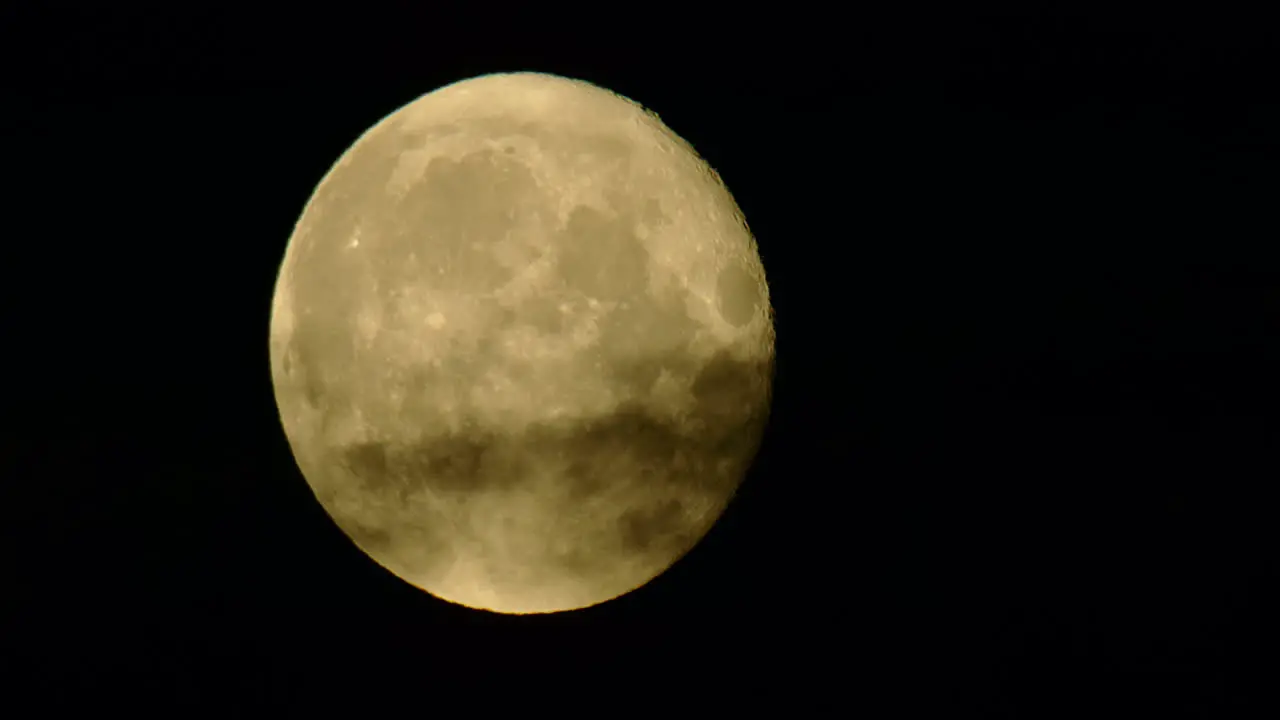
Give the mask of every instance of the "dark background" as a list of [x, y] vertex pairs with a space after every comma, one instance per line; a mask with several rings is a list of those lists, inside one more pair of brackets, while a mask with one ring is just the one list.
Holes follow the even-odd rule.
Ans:
[[[993, 717], [1045, 717], [1114, 708], [1166, 716], [1242, 717], [1259, 708], [1276, 669], [1275, 504], [1280, 302], [1276, 205], [1280, 94], [1269, 22], [1245, 17], [903, 13], [899, 16], [773, 11], [704, 20], [681, 9], [603, 8], [582, 15], [422, 9], [381, 16], [360, 5], [281, 18], [168, 4], [145, 10], [3, 10], [4, 315], [4, 481], [3, 682], [53, 703], [172, 702], [175, 711], [212, 704], [325, 706], [340, 694], [417, 709], [628, 712], [640, 700], [665, 701], [668, 712], [693, 712], [683, 697], [790, 717], [853, 711], [883, 718], [928, 710]], [[324, 171], [365, 128], [423, 92], [478, 73], [524, 69], [561, 73], [599, 83], [651, 107], [720, 171], [759, 239], [776, 310], [778, 363], [774, 409], [763, 449], [737, 500], [706, 540], [669, 572], [629, 596], [581, 612], [521, 619], [444, 604], [390, 576], [349, 543], [314, 500], [294, 463], [274, 407], [266, 343], [273, 280], [294, 222]]]

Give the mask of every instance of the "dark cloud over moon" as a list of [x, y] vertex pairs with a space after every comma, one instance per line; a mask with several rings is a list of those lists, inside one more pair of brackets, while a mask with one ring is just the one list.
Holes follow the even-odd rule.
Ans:
[[283, 424], [304, 475], [330, 516], [359, 547], [398, 576], [449, 601], [505, 612], [549, 612], [595, 604], [632, 590], [666, 569], [706, 533], [736, 491], [760, 442], [768, 409], [773, 351], [767, 292], [754, 243], [716, 175], [667, 129], [631, 102], [584, 83], [530, 74], [488, 76], [432, 93], [405, 107], [361, 138], [316, 189], [289, 244], [274, 300], [271, 345], [273, 376]]
[[[703, 368], [698, 377], [699, 412], [688, 418], [664, 417], [635, 404], [624, 405], [608, 416], [566, 423], [533, 425], [514, 436], [477, 427], [458, 433], [425, 435], [410, 443], [363, 443], [334, 449], [328, 467], [329, 482], [384, 504], [408, 509], [415, 494], [431, 493], [470, 521], [462, 532], [453, 523], [427, 522], [409, 512], [396, 515], [364, 512], [364, 508], [334, 513], [334, 520], [368, 552], [395, 563], [406, 546], [395, 539], [408, 536], [437, 548], [478, 541], [499, 522], [481, 512], [466, 512], [467, 500], [479, 494], [510, 497], [515, 511], [572, 518], [576, 507], [595, 503], [596, 509], [580, 519], [548, 530], [540, 539], [545, 547], [529, 549], [548, 576], [577, 578], [590, 585], [614, 574], [617, 566], [666, 564], [689, 549], [705, 533], [735, 489], [763, 430], [764, 415], [742, 405], [760, 408], [761, 399], [744, 397], [743, 388], [763, 388], [769, 368], [720, 356]], [[535, 487], [538, 468], [554, 469], [563, 488], [554, 504]], [[426, 563], [413, 569], [426, 577], [442, 576], [447, 569]], [[453, 553], [440, 553], [431, 559], [443, 565], [453, 561]], [[618, 594], [631, 588], [617, 586], [599, 589]], [[495, 570], [506, 559], [489, 555]], [[530, 495], [519, 495], [522, 484]]]

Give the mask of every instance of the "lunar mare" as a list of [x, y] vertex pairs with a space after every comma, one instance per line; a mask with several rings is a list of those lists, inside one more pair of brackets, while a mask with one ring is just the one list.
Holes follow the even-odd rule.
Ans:
[[406, 581], [449, 602], [506, 613], [553, 612], [597, 604], [638, 588], [665, 570], [702, 538], [726, 507], [757, 451], [770, 403], [774, 339], [767, 283], [755, 242], [734, 200], [716, 173], [655, 116], [626, 98], [584, 82], [530, 72], [475, 77], [422, 96], [378, 122], [351, 146], [321, 181], [296, 224], [277, 279], [270, 330], [271, 372], [282, 423], [303, 476], [335, 523], [370, 557]]

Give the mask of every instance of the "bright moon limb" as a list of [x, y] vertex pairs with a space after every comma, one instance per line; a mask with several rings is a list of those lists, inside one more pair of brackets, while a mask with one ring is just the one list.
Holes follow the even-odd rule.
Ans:
[[556, 612], [598, 604], [640, 587], [664, 571], [707, 533], [739, 486], [758, 448], [770, 404], [774, 338], [767, 284], [755, 241], [720, 177], [655, 115], [626, 98], [582, 81], [535, 73], [485, 75], [435, 90], [392, 113], [362, 135], [321, 180], [289, 240], [273, 299], [270, 351], [275, 396], [286, 435], [306, 480], [337, 525], [371, 558], [406, 581], [446, 601], [504, 613]]

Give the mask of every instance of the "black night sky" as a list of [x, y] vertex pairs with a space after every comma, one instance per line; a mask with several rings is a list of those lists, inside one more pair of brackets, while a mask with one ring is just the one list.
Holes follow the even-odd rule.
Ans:
[[[411, 709], [626, 712], [643, 700], [677, 710], [690, 699], [783, 717], [951, 715], [1040, 718], [1117, 708], [1154, 716], [1244, 717], [1275, 677], [1277, 537], [1271, 488], [1279, 474], [1280, 265], [1276, 262], [1280, 89], [1268, 23], [1244, 18], [987, 15], [759, 14], [707, 21], [683, 11], [570, 18], [421, 9], [373, 19], [361, 5], [299, 17], [198, 10], [3, 11], [3, 161], [9, 222], [0, 248], [7, 387], [0, 447], [6, 539], [0, 648], [5, 683], [56, 705], [267, 708], [326, 706], [339, 695]], [[591, 80], [653, 108], [721, 173], [759, 239], [777, 315], [776, 402], [761, 452], [737, 499], [706, 540], [661, 578], [615, 602], [569, 614], [514, 619], [447, 605], [395, 579], [353, 546], [318, 505], [295, 465], [276, 413], [265, 344], [275, 272], [298, 214], [326, 169], [365, 128], [418, 95], [464, 77], [501, 70], [541, 70]]]

